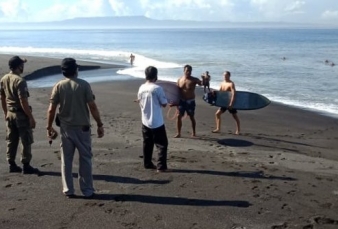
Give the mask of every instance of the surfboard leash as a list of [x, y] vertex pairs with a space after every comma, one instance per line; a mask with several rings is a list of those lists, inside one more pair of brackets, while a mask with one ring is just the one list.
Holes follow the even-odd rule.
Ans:
[[[167, 119], [170, 120], [174, 120], [177, 116], [179, 112], [178, 108], [177, 107], [176, 105], [175, 108], [176, 106], [176, 110], [175, 114], [171, 117], [170, 118], [170, 113], [171, 109], [173, 106], [171, 108], [170, 106], [167, 112]], [[183, 121], [187, 116], [187, 114], [185, 114], [182, 118]]]

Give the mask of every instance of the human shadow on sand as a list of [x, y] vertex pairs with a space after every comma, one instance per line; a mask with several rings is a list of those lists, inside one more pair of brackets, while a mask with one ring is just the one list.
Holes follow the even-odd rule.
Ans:
[[[251, 137], [258, 140], [262, 140], [271, 142], [284, 143], [292, 145], [308, 146], [311, 147], [317, 147], [319, 146], [312, 144], [308, 144], [300, 142], [286, 140], [280, 139], [283, 138], [284, 137], [293, 137], [291, 136], [285, 135], [280, 137], [282, 138], [278, 138], [275, 138], [261, 134], [259, 135], [254, 135], [248, 134], [245, 136]], [[297, 139], [296, 136], [295, 139]], [[323, 148], [321, 147], [319, 147], [319, 148]]]
[[[100, 180], [104, 181], [117, 183], [134, 184], [167, 184], [171, 182], [170, 180], [141, 180], [136, 178], [119, 176], [111, 175], [96, 175], [97, 174], [93, 175], [93, 177], [94, 180]], [[61, 176], [61, 173], [59, 172], [47, 171], [41, 171], [41, 176]], [[73, 174], [73, 178], [77, 178], [78, 176], [78, 174], [74, 173]]]
[[195, 137], [195, 139], [197, 139], [207, 141], [211, 141], [216, 142], [221, 145], [235, 147], [248, 147], [254, 145], [254, 143], [252, 142], [240, 139], [231, 139], [233, 138], [222, 139], [212, 137], [202, 136], [200, 137]]
[[[278, 147], [275, 145], [271, 146], [262, 144], [254, 143], [249, 141], [238, 139], [219, 139], [221, 140], [217, 140], [217, 143], [221, 145], [233, 147], [249, 147], [254, 145], [260, 147], [266, 148], [283, 150], [298, 153], [300, 153], [300, 151], [296, 149], [292, 149], [285, 147]], [[303, 145], [307, 145], [305, 144], [283, 141], [278, 141], [280, 142], [284, 142], [292, 144]], [[309, 146], [308, 144], [307, 146]], [[277, 143], [277, 140], [276, 141]]]
[[300, 150], [290, 149], [285, 147], [281, 147], [271, 146], [259, 144], [244, 140], [238, 139], [233, 139], [229, 138], [231, 139], [223, 139], [217, 140], [217, 143], [221, 145], [233, 147], [248, 147], [253, 146], [253, 145], [262, 147], [266, 148], [277, 149], [283, 150], [290, 151], [298, 153], [299, 151]]
[[172, 169], [171, 172], [174, 173], [194, 173], [210, 175], [223, 176], [228, 176], [245, 178], [262, 179], [274, 180], [278, 180], [295, 181], [296, 179], [291, 177], [281, 176], [265, 175], [263, 171], [253, 171], [233, 172], [218, 171], [206, 170], [197, 170], [179, 169]]
[[[262, 135], [257, 136], [249, 134], [243, 134], [238, 136], [245, 136], [254, 138], [254, 142], [241, 139], [230, 138], [222, 139], [211, 137], [202, 136], [197, 139], [209, 141], [214, 141], [221, 145], [235, 147], [247, 147], [252, 146], [254, 145], [264, 147], [275, 148], [277, 147], [272, 147], [267, 145], [259, 144], [256, 143], [256, 140], [265, 140], [265, 142], [285, 143], [289, 145], [294, 145], [307, 146], [312, 147], [323, 148], [316, 145], [313, 145], [299, 142], [293, 141], [284, 140], [276, 138], [266, 137]], [[287, 149], [285, 150], [294, 151], [291, 149]]]
[[248, 147], [253, 145], [255, 144], [249, 141], [238, 139], [234, 139], [228, 138], [230, 139], [223, 139], [217, 140], [217, 142], [218, 144], [232, 147]]
[[[296, 149], [292, 149], [285, 147], [278, 147], [275, 145], [272, 146], [255, 143], [248, 141], [240, 139], [235, 139], [229, 138], [227, 139], [223, 139], [217, 140], [217, 143], [224, 146], [237, 147], [246, 147], [253, 146], [253, 145], [265, 148], [276, 149], [288, 151], [292, 152], [299, 153], [300, 151]], [[281, 142], [286, 142], [284, 141], [278, 141]], [[299, 143], [295, 143], [293, 144], [297, 144]], [[289, 143], [291, 143], [290, 141]], [[305, 145], [304, 143], [303, 145]]]
[[113, 200], [119, 202], [136, 202], [152, 204], [171, 205], [199, 206], [226, 206], [235, 207], [246, 208], [253, 205], [247, 201], [235, 200], [212, 200], [198, 199], [179, 197], [169, 197], [144, 195], [130, 194], [120, 194], [122, 195], [116, 194], [97, 194], [91, 199], [104, 200]]

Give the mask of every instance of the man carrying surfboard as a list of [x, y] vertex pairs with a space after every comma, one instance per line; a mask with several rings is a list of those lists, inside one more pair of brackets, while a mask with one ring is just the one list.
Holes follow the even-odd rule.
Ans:
[[221, 84], [220, 87], [220, 91], [230, 91], [232, 96], [231, 97], [228, 107], [221, 107], [216, 111], [215, 115], [216, 125], [216, 129], [211, 132], [214, 133], [219, 133], [221, 130], [221, 115], [227, 110], [231, 113], [236, 122], [236, 130], [235, 134], [238, 135], [240, 132], [240, 121], [237, 115], [237, 110], [232, 108], [233, 104], [235, 100], [236, 91], [234, 82], [230, 80], [231, 74], [229, 71], [225, 71], [223, 77], [224, 75], [224, 80]]
[[192, 136], [195, 137], [196, 135], [196, 121], [194, 116], [196, 103], [195, 105], [195, 91], [196, 85], [202, 85], [202, 81], [195, 77], [191, 76], [192, 68], [190, 65], [185, 65], [184, 68], [184, 75], [178, 79], [177, 84], [180, 90], [180, 101], [178, 107], [177, 121], [176, 124], [177, 130], [177, 134], [173, 137], [178, 138], [182, 137], [181, 136], [182, 118], [186, 112], [187, 114], [190, 118], [192, 126]]

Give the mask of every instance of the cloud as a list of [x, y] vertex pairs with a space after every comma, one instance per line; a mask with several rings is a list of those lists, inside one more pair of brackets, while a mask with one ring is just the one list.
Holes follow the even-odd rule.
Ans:
[[337, 18], [337, 0], [235, 0], [71, 0], [4, 0], [0, 0], [0, 22], [18, 21], [22, 22], [29, 21], [52, 21], [69, 19], [79, 17], [120, 16], [138, 16], [143, 15], [154, 19], [167, 20], [191, 20], [222, 21], [240, 21], [244, 22], [249, 21], [278, 21], [301, 22], [312, 22], [316, 23], [321, 20], [325, 21], [331, 18]]
[[115, 16], [128, 16], [133, 14], [132, 10], [129, 7], [129, 5], [133, 5], [133, 2], [129, 2], [129, 4], [127, 4], [125, 3], [129, 1], [126, 1], [114, 0], [109, 0], [110, 5], [113, 11]]
[[288, 18], [290, 14], [298, 14], [305, 13], [303, 9], [306, 3], [305, 1], [285, 0], [251, 0], [250, 2], [253, 8], [256, 8], [259, 12], [263, 14], [262, 19], [263, 20], [267, 21], [274, 20], [281, 20], [286, 19]]
[[48, 7], [42, 10], [37, 14], [35, 14], [32, 18], [33, 21], [49, 21], [62, 20], [74, 18], [79, 17], [89, 17], [108, 16], [112, 16], [114, 12], [109, 1], [107, 0], [81, 0], [71, 3], [59, 2]]
[[304, 11], [302, 11], [302, 9], [305, 4], [305, 2], [303, 1], [298, 1], [294, 2], [290, 4], [287, 7], [286, 5], [285, 11], [289, 13], [304, 13]]
[[327, 10], [326, 11], [322, 13], [321, 17], [324, 19], [328, 19], [329, 20], [334, 19], [338, 19], [338, 9], [337, 11], [333, 11]]
[[[235, 0], [161, 0], [163, 1], [155, 0], [133, 0], [133, 4], [128, 4], [129, 12], [134, 14], [140, 15], [144, 15], [152, 18], [159, 19], [171, 19], [194, 20], [210, 20], [210, 18], [217, 18], [224, 19], [228, 17], [234, 4]], [[114, 0], [114, 4], [119, 4], [126, 1], [118, 0]]]
[[161, 1], [155, 0], [140, 0], [140, 6], [146, 16], [157, 19], [169, 19], [192, 20], [225, 20], [230, 18], [233, 6], [234, 0], [165, 0]]
[[0, 20], [3, 21], [6, 19], [7, 20], [17, 20], [15, 19], [19, 17], [21, 18], [25, 18], [28, 14], [27, 9], [27, 5], [19, 0], [6, 0], [0, 2]]

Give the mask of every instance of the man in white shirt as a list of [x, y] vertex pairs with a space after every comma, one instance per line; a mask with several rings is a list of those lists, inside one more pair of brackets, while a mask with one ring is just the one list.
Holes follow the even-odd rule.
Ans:
[[[158, 71], [154, 66], [150, 66], [145, 69], [146, 82], [140, 86], [138, 93], [138, 101], [141, 109], [142, 119], [143, 148], [143, 155], [144, 167], [147, 169], [157, 169], [158, 172], [163, 172], [167, 171], [167, 155], [168, 141], [162, 113], [162, 107], [166, 107], [167, 101], [163, 88], [156, 84]], [[154, 146], [155, 145], [158, 150], [157, 166], [154, 165], [152, 161], [152, 157]]]

